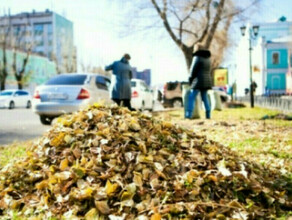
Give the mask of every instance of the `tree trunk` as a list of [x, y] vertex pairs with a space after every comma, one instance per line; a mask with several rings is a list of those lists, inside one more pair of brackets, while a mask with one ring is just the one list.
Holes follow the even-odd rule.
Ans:
[[221, 14], [222, 14], [225, 2], [225, 0], [220, 0], [217, 11], [215, 16], [214, 21], [208, 34], [205, 44], [206, 48], [209, 48], [213, 39], [214, 35], [218, 25], [221, 20]]
[[7, 79], [3, 78], [1, 80], [1, 85], [0, 89], [1, 91], [5, 90], [5, 82], [6, 80]]
[[18, 88], [18, 89], [22, 89], [23, 87], [23, 80], [22, 80], [24, 75], [26, 66], [28, 62], [30, 54], [30, 48], [27, 53], [25, 58], [24, 58], [21, 70], [18, 72], [16, 63], [17, 61], [17, 56], [16, 52], [17, 52], [15, 49], [13, 56], [13, 63], [12, 65], [14, 73], [15, 78], [17, 82]]
[[185, 59], [186, 62], [187, 68], [190, 72], [191, 68], [191, 67], [193, 56], [193, 47], [188, 47], [187, 49], [186, 47], [183, 51], [183, 52]]
[[5, 90], [5, 88], [6, 78], [8, 74], [7, 71], [7, 64], [6, 49], [6, 43], [4, 40], [2, 47], [3, 59], [2, 57], [3, 61], [3, 65], [1, 69], [1, 91], [4, 90]]
[[23, 88], [23, 85], [21, 81], [17, 81], [19, 91], [20, 90], [24, 89]]

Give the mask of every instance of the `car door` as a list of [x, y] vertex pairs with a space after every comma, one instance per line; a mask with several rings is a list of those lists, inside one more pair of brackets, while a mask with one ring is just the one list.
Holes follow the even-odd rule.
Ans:
[[24, 91], [19, 91], [19, 95], [20, 103], [21, 107], [26, 107], [27, 105], [28, 100], [29, 100], [28, 96], [28, 92]]
[[15, 107], [20, 107], [24, 104], [22, 102], [21, 91], [16, 91], [13, 95], [13, 102], [14, 100]]
[[144, 92], [144, 97], [145, 107], [148, 109], [152, 108], [152, 95], [151, 91], [148, 86], [145, 82], [141, 82]]
[[103, 76], [97, 75], [95, 79], [95, 84], [96, 84], [98, 100], [102, 100], [108, 102], [110, 98], [109, 93], [110, 80]]

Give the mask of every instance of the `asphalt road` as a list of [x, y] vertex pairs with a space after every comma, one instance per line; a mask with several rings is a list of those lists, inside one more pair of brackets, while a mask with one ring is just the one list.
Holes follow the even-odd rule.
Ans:
[[[51, 128], [51, 126], [42, 125], [39, 119], [39, 116], [33, 113], [31, 109], [22, 109], [17, 109], [10, 110], [6, 109], [0, 109], [0, 146], [13, 143], [15, 141], [23, 141], [28, 140], [35, 139], [42, 136], [47, 130]], [[154, 107], [154, 111], [158, 111], [163, 110], [163, 106], [159, 103], [157, 101]]]
[[5, 109], [0, 109], [0, 145], [4, 145], [12, 143], [15, 141], [22, 141], [29, 140], [40, 137], [44, 132], [50, 128], [50, 126], [45, 126], [40, 123], [39, 116], [33, 113], [31, 109], [15, 109], [11, 110]]

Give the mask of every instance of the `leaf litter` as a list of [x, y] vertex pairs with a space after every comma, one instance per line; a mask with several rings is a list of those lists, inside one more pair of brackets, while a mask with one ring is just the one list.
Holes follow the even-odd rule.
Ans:
[[291, 187], [291, 181], [279, 172], [265, 169], [261, 165], [244, 159], [226, 147], [205, 137], [166, 121], [161, 121], [139, 112], [131, 112], [125, 108], [120, 108], [116, 106], [106, 107], [102, 105], [96, 104], [81, 111], [58, 118], [53, 127], [28, 150], [25, 158], [14, 161], [2, 168], [0, 172], [0, 218], [11, 218], [15, 216], [27, 218], [33, 217], [39, 219], [59, 218], [72, 219], [109, 219], [113, 220], [134, 219], [144, 220], [177, 219], [261, 219], [274, 218], [292, 210]]

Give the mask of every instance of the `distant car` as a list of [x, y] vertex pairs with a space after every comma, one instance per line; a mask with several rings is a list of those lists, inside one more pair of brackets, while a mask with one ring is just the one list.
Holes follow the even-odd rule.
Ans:
[[137, 79], [132, 79], [131, 82], [132, 95], [131, 100], [131, 106], [136, 109], [143, 110], [147, 109], [149, 110], [153, 110], [154, 104], [154, 96], [153, 92], [143, 80]]
[[[181, 107], [183, 106], [183, 102], [182, 95], [183, 85], [187, 85], [190, 83], [186, 82], [182, 82], [177, 81], [173, 82], [168, 82], [164, 85], [163, 98], [163, 105], [165, 108], [170, 107], [177, 107], [175, 108]], [[227, 94], [223, 88], [219, 87], [213, 87], [212, 90], [216, 91], [219, 95], [222, 102], [226, 102], [231, 100], [231, 96]]]
[[177, 81], [173, 82], [168, 82], [164, 85], [163, 96], [163, 105], [165, 108], [169, 107], [173, 107], [178, 108], [183, 106], [182, 91], [182, 90], [183, 85], [188, 85], [188, 82], [182, 82]]
[[49, 125], [55, 117], [59, 116], [65, 113], [71, 113], [78, 110], [82, 107], [84, 107], [95, 102], [101, 101], [105, 101], [105, 103], [111, 103], [109, 92], [110, 83], [110, 79], [105, 76], [95, 74], [77, 73], [67, 73], [58, 75], [48, 80], [45, 84], [38, 87], [35, 90], [33, 98], [32, 107], [33, 111], [40, 116], [40, 120], [42, 124]]
[[22, 90], [5, 90], [0, 93], [0, 108], [7, 108], [12, 109], [20, 107], [31, 108], [31, 96], [29, 92]]

